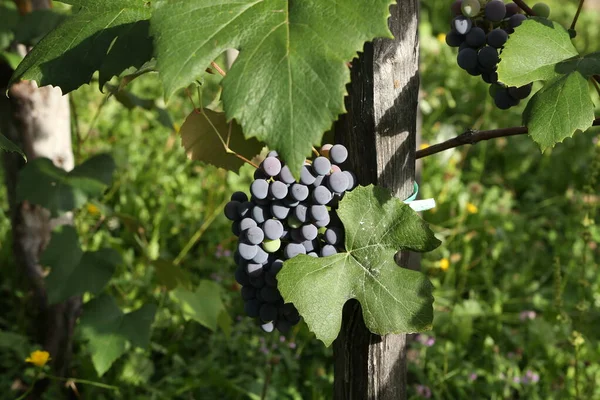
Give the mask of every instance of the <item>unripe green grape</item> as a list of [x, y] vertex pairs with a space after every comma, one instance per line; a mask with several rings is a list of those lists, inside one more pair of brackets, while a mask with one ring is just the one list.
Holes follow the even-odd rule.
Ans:
[[548, 18], [550, 14], [550, 7], [545, 3], [540, 2], [533, 5], [532, 9], [536, 15], [536, 16], [544, 18]]
[[481, 6], [479, 0], [463, 0], [461, 8], [462, 12], [463, 15], [467, 17], [474, 17], [480, 12], [481, 8]]
[[281, 243], [280, 239], [276, 239], [274, 240], [264, 240], [263, 243], [263, 249], [268, 253], [273, 253], [280, 249]]

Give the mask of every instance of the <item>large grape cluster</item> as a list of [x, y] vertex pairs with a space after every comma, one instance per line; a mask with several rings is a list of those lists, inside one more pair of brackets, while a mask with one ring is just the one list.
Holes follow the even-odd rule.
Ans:
[[284, 333], [300, 321], [299, 313], [292, 303], [285, 304], [277, 287], [277, 275], [286, 259], [290, 259], [300, 254], [306, 254], [313, 257], [325, 257], [343, 250], [343, 226], [335, 211], [344, 193], [356, 187], [356, 176], [348, 171], [342, 171], [340, 165], [347, 159], [348, 153], [344, 145], [323, 145], [317, 157], [303, 165], [298, 182], [275, 151], [269, 152], [254, 174], [254, 180], [250, 186], [250, 198], [243, 192], [235, 192], [225, 207], [225, 216], [232, 221], [232, 231], [239, 238], [234, 257], [237, 267], [235, 274], [236, 281], [242, 286], [241, 293], [246, 314], [259, 319], [262, 329], [268, 333], [276, 329]]
[[485, 82], [491, 84], [490, 93], [497, 107], [504, 110], [516, 105], [531, 94], [532, 83], [519, 87], [509, 87], [498, 81], [497, 67], [503, 47], [509, 36], [526, 18], [517, 4], [511, 2], [506, 4], [501, 0], [456, 0], [451, 6], [453, 17], [450, 31], [446, 36], [446, 41], [449, 46], [458, 47], [457, 64], [473, 76], [481, 76]]

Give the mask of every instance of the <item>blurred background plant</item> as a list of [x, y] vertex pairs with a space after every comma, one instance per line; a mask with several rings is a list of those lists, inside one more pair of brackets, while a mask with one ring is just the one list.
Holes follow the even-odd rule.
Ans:
[[[244, 313], [230, 253], [235, 245], [227, 220], [220, 214], [223, 203], [234, 190], [245, 190], [252, 176], [251, 168], [244, 167], [239, 176], [188, 161], [178, 139], [178, 128], [193, 106], [183, 94], [164, 106], [159, 78], [149, 73], [134, 81], [119, 95], [101, 94], [94, 85], [82, 87], [72, 94], [74, 145], [78, 163], [95, 154], [110, 152], [117, 166], [113, 183], [102, 199], [90, 203], [76, 213], [75, 223], [84, 250], [111, 247], [119, 252], [123, 260], [105, 289], [126, 313], [150, 302], [158, 305], [149, 349], [131, 349], [101, 376], [97, 374], [86, 337], [77, 329], [70, 381], [86, 399], [261, 399], [330, 399], [333, 379], [332, 351], [321, 346], [302, 323], [286, 336], [264, 334]], [[597, 221], [600, 152], [597, 129], [571, 138], [544, 155], [528, 137], [513, 137], [462, 147], [427, 158], [422, 163], [422, 197], [436, 197], [437, 208], [424, 214], [444, 245], [423, 257], [422, 267], [435, 285], [435, 317], [433, 331], [411, 337], [409, 360], [409, 394], [411, 399], [514, 398], [543, 399], [600, 398], [600, 381], [598, 244], [600, 237]], [[448, 1], [422, 1], [421, 25], [422, 91], [422, 146], [447, 140], [468, 128], [489, 129], [519, 125], [523, 105], [504, 112], [496, 109], [484, 83], [456, 67], [455, 51], [444, 44], [449, 18]], [[36, 323], [31, 310], [23, 306], [32, 302], [26, 283], [13, 266], [7, 198], [3, 190], [0, 199], [4, 214], [0, 216], [0, 373], [1, 398], [13, 399], [36, 378], [35, 366], [26, 366], [24, 359], [40, 346], [30, 339]], [[579, 19], [576, 46], [583, 52], [600, 51], [599, 13], [586, 10]], [[191, 291], [202, 284], [218, 288], [218, 298], [209, 300], [226, 310], [215, 327], [207, 323], [202, 313], [201, 293]], [[576, 9], [577, 1], [549, 1], [554, 19], [568, 26]], [[215, 97], [216, 76], [204, 82], [204, 105], [209, 105]], [[54, 382], [46, 398], [61, 398], [60, 389], [65, 382]], [[86, 380], [110, 386], [85, 385]]]

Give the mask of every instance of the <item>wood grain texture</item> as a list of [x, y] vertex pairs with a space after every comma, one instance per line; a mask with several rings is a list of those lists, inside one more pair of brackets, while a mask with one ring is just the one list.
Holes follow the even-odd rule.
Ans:
[[[361, 184], [375, 183], [391, 190], [396, 197], [404, 199], [412, 193], [415, 170], [415, 149], [419, 84], [418, 65], [419, 58], [418, 41], [418, 2], [414, 0], [399, 0], [397, 5], [392, 5], [389, 25], [396, 39], [379, 39], [365, 45], [364, 53], [352, 63], [352, 82], [348, 87], [349, 95], [346, 102], [348, 113], [339, 120], [335, 128], [336, 142], [345, 144], [349, 150], [349, 168], [355, 172]], [[406, 335], [394, 335], [380, 336], [371, 334], [364, 325], [360, 304], [353, 299], [344, 306], [342, 327], [338, 339], [334, 342], [335, 372], [334, 399], [375, 399], [382, 400], [406, 398]], [[406, 265], [408, 254], [402, 254], [399, 261]]]

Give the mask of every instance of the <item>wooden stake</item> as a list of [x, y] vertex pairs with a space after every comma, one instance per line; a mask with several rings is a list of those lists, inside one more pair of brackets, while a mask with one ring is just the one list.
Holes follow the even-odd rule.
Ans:
[[[351, 71], [352, 79], [346, 104], [348, 111], [336, 125], [336, 142], [346, 145], [349, 151], [349, 166], [356, 174], [361, 185], [375, 183], [391, 190], [398, 198], [405, 199], [412, 193], [415, 170], [415, 151], [419, 81], [418, 68], [419, 54], [417, 25], [418, 21], [418, 2], [414, 0], [404, 0], [392, 6], [389, 24], [396, 39], [379, 39], [367, 44], [361, 57], [353, 62]], [[390, 335], [382, 337], [370, 333], [365, 327], [359, 303], [353, 300], [345, 304], [341, 332], [334, 344], [335, 369], [334, 398], [341, 400], [363, 399], [394, 400], [406, 398], [406, 335]], [[402, 254], [401, 264], [407, 265], [407, 254]]]

